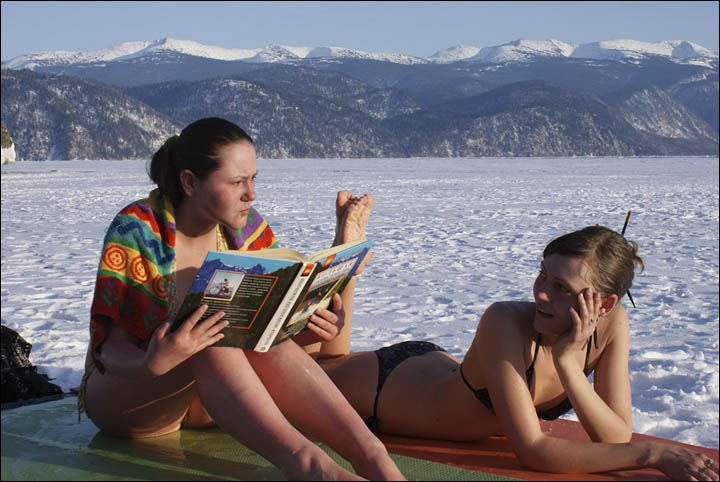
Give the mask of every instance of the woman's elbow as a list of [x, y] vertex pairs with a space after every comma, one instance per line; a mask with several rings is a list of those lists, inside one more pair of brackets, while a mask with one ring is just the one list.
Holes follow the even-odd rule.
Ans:
[[517, 447], [515, 447], [515, 454], [520, 464], [527, 469], [541, 472], [560, 473], [571, 473], [577, 471], [574, 442], [570, 440], [551, 436], [544, 434], [531, 443]]
[[563, 462], [558, 453], [554, 454], [547, 451], [529, 449], [531, 450], [524, 450], [516, 451], [516, 455], [519, 463], [527, 469], [536, 471], [545, 472], [563, 473], [567, 471], [563, 469]]
[[519, 463], [524, 467], [531, 470], [542, 471], [548, 471], [548, 467], [553, 467], [557, 465], [557, 458], [553, 454], [557, 452], [547, 445], [553, 445], [553, 440], [548, 440], [547, 436], [543, 435], [533, 442], [514, 447], [514, 450]]
[[632, 425], [630, 424], [625, 426], [624, 426], [619, 435], [618, 433], [619, 440], [614, 443], [626, 443], [631, 441], [632, 435], [633, 434], [632, 429]]
[[547, 464], [539, 454], [526, 451], [516, 451], [516, 455], [519, 463], [527, 469], [532, 470], [539, 471], [543, 471], [547, 470]]

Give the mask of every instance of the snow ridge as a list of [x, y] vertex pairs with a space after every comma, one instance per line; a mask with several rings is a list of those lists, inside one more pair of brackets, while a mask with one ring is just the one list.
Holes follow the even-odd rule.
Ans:
[[115, 61], [140, 57], [159, 52], [173, 52], [200, 57], [228, 61], [269, 62], [289, 62], [307, 59], [327, 58], [332, 59], [368, 59], [402, 64], [445, 63], [460, 61], [488, 63], [497, 63], [530, 61], [542, 57], [560, 57], [583, 58], [598, 60], [628, 60], [633, 61], [654, 56], [665, 57], [680, 63], [689, 63], [711, 67], [718, 59], [718, 53], [692, 42], [681, 40], [672, 40], [653, 43], [626, 39], [607, 40], [583, 44], [573, 44], [554, 39], [546, 40], [519, 39], [501, 45], [484, 47], [460, 45], [441, 50], [427, 58], [423, 58], [394, 53], [374, 53], [340, 47], [297, 47], [272, 44], [257, 49], [227, 48], [204, 45], [194, 41], [165, 38], [155, 41], [138, 41], [121, 43], [107, 48], [83, 52], [59, 51], [47, 51], [19, 56], [3, 63], [3, 67], [14, 69], [33, 69], [39, 67]]

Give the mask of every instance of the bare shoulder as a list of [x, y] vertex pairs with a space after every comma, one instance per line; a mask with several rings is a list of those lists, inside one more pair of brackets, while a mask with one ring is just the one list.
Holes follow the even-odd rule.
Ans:
[[497, 302], [490, 305], [484, 313], [481, 319], [481, 324], [494, 325], [498, 324], [504, 327], [511, 325], [526, 325], [531, 321], [534, 314], [534, 303], [529, 302], [509, 301]]
[[512, 301], [495, 302], [487, 308], [481, 317], [475, 337], [463, 361], [465, 368], [465, 376], [472, 386], [487, 387], [495, 383], [503, 383], [498, 379], [502, 367], [506, 369], [509, 362], [519, 374], [524, 371], [531, 341], [535, 338], [533, 332], [533, 321], [535, 310], [535, 303]]
[[531, 335], [533, 323], [532, 322], [535, 310], [534, 303], [513, 301], [505, 301], [492, 303], [483, 314], [478, 327], [478, 335], [483, 338], [494, 340], [494, 343], [499, 343], [503, 345], [522, 343]]
[[624, 324], [628, 324], [628, 314], [626, 310], [622, 304], [618, 303], [612, 311], [609, 316], [613, 320], [617, 323]]
[[604, 336], [608, 341], [619, 338], [629, 338], [629, 321], [628, 314], [624, 307], [619, 302], [610, 313], [606, 316], [606, 324]]

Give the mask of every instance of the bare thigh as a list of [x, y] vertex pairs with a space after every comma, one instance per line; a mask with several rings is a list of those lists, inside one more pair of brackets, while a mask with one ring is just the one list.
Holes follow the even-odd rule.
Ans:
[[363, 352], [317, 360], [319, 364], [361, 417], [365, 419], [373, 415], [373, 409], [378, 380], [378, 359], [374, 352]]
[[96, 368], [88, 378], [85, 393], [85, 403], [88, 416], [101, 431], [110, 435], [135, 438], [142, 438], [162, 435], [178, 430], [196, 394], [195, 382], [188, 364], [185, 362], [165, 375], [159, 377], [140, 380], [131, 380], [107, 374], [101, 374]]

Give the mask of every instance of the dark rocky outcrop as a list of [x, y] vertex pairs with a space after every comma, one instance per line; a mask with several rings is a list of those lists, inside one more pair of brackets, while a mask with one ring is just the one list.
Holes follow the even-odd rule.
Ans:
[[16, 156], [14, 144], [7, 127], [3, 121], [0, 124], [1, 131], [2, 153], [2, 159], [1, 164], [9, 164], [15, 162]]

